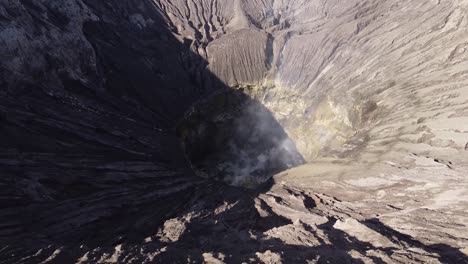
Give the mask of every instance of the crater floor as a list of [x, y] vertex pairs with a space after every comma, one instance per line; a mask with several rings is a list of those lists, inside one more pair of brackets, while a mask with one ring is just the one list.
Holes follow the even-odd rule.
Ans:
[[221, 1], [215, 0], [65, 0], [61, 1], [11, 0], [0, 3], [0, 263], [458, 263], [468, 263], [468, 3], [464, 0], [250, 0]]

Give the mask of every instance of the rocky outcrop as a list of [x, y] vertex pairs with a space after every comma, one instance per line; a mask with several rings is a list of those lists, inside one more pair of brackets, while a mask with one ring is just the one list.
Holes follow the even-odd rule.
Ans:
[[[468, 234], [466, 230], [468, 113], [467, 74], [468, 1], [417, 1], [261, 0], [250, 1], [184, 0], [171, 1], [161, 0], [106, 1], [76, 0], [52, 1], [36, 0], [5, 0], [0, 3], [0, 246], [0, 263], [262, 263], [467, 263]], [[280, 173], [267, 182], [264, 176], [252, 191], [223, 184], [224, 172], [209, 164], [237, 164], [251, 175], [268, 176], [288, 168], [292, 156], [308, 163]], [[221, 145], [245, 140], [248, 144], [239, 151]], [[241, 102], [230, 104], [226, 94], [240, 94]], [[202, 179], [197, 168], [199, 164], [213, 173]], [[256, 168], [260, 162], [279, 166]], [[244, 125], [248, 133], [232, 133]], [[295, 148], [285, 148], [279, 143], [287, 141]], [[231, 173], [228, 184], [239, 174]], [[252, 104], [257, 108], [246, 110]]]

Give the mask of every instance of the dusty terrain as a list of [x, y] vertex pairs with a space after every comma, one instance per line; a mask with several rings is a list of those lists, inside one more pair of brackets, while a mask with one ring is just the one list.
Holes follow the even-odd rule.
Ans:
[[238, 0], [232, 1], [210, 0], [62, 0], [1, 0], [0, 11], [0, 263], [468, 263], [468, 0]]

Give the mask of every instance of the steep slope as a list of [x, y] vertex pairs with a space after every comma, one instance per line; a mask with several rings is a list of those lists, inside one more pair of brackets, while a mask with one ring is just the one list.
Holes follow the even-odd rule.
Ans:
[[[77, 241], [94, 237], [98, 241], [114, 240], [119, 236], [137, 235], [148, 226], [155, 226], [189, 200], [193, 186], [197, 181], [186, 160], [174, 131], [176, 121], [197, 97], [203, 95], [192, 85], [191, 78], [179, 59], [184, 53], [182, 45], [172, 38], [152, 3], [145, 1], [136, 6], [128, 2], [99, 2], [63, 1], [59, 3], [44, 1], [2, 1], [2, 45], [1, 79], [3, 83], [1, 103], [2, 130], [2, 236], [30, 240], [34, 243], [51, 241]], [[141, 13], [153, 20], [154, 27], [142, 28], [127, 13]], [[142, 213], [137, 226], [132, 219], [135, 212]]]
[[[2, 175], [0, 182], [0, 263], [224, 263], [468, 263], [467, 203], [468, 199], [468, 1], [304, 0], [213, 0], [53, 1], [31, 0], [7, 0], [0, 2], [0, 168]], [[234, 185], [258, 187], [254, 190], [228, 186], [218, 180]]]

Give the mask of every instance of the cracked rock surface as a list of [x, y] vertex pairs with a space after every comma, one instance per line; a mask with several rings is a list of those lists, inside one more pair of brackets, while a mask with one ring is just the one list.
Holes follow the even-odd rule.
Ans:
[[[0, 11], [0, 263], [468, 263], [468, 0], [230, 0], [98, 0], [1, 0]], [[229, 168], [229, 180], [224, 180], [225, 164], [236, 164], [236, 169]], [[198, 165], [215, 173], [200, 177]], [[249, 180], [235, 184], [241, 175]], [[241, 97], [216, 96], [234, 93]]]

